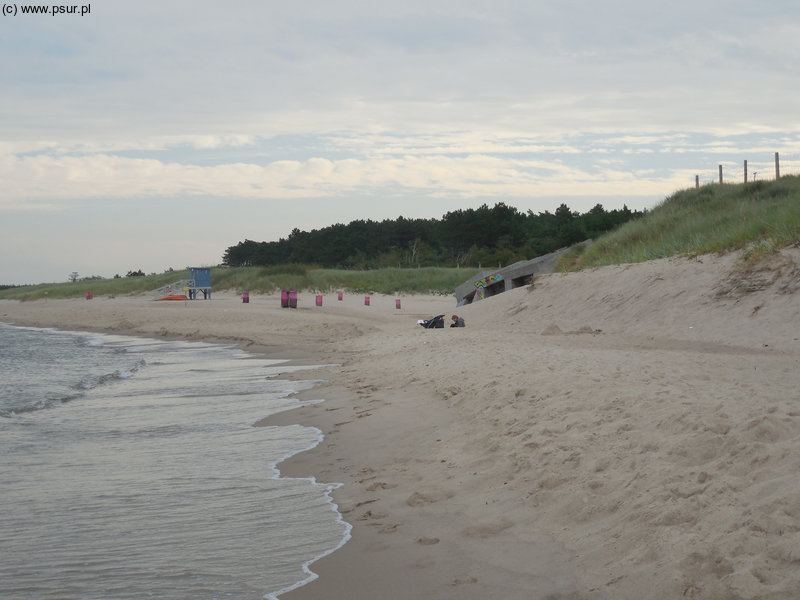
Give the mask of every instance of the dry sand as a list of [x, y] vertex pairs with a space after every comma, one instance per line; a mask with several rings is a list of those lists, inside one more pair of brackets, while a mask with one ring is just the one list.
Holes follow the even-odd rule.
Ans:
[[[154, 303], [143, 297], [0, 303], [0, 321], [72, 329], [236, 341], [252, 349], [315, 364], [340, 363], [311, 373], [328, 381], [303, 395], [327, 400], [266, 419], [262, 425], [301, 423], [320, 427], [326, 436], [319, 446], [280, 465], [284, 474], [344, 483], [334, 497], [353, 529], [353, 538], [341, 549], [311, 566], [320, 578], [284, 596], [287, 600], [459, 599], [800, 599], [800, 252], [793, 248], [747, 269], [739, 268], [736, 255], [664, 260], [603, 268], [576, 274], [541, 276], [531, 285], [456, 310], [451, 297], [402, 297], [403, 309], [395, 310], [393, 297], [375, 297], [367, 308], [361, 296], [348, 295], [341, 304], [329, 294], [322, 308], [313, 306], [314, 294], [302, 294], [298, 310], [280, 309], [277, 297], [253, 296], [249, 305], [230, 295], [216, 295], [212, 302]], [[423, 330], [416, 319], [453, 311], [466, 317], [465, 329]]]

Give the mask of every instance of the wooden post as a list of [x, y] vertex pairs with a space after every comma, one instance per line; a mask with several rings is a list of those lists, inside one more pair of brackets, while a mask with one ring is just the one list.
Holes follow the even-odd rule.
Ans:
[[719, 183], [722, 184], [723, 182], [723, 166], [721, 163], [719, 166]]
[[779, 179], [780, 177], [779, 155], [779, 154], [780, 153], [776, 152], [775, 153], [775, 173], [776, 179]]
[[696, 175], [695, 178], [695, 187], [698, 188], [700, 187], [699, 180], [699, 175]]
[[747, 183], [748, 181], [748, 170], [747, 161], [745, 158], [744, 163], [744, 183]]

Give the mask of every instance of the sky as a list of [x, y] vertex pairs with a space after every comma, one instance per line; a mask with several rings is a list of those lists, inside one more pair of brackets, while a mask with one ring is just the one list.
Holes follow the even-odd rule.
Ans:
[[717, 181], [720, 164], [726, 181], [741, 181], [745, 159], [751, 178], [773, 179], [775, 151], [780, 153], [781, 174], [800, 174], [800, 5], [794, 0], [721, 0], [654, 2], [650, 0], [280, 0], [177, 0], [97, 1], [55, 14], [22, 14], [23, 7], [52, 6], [18, 0], [0, 15], [0, 285], [66, 281], [71, 272], [87, 277], [220, 264], [226, 248], [244, 240], [268, 241], [286, 237], [293, 229], [310, 230], [357, 219], [440, 218], [448, 211], [504, 202], [524, 212], [553, 212], [562, 203], [581, 213], [600, 203], [606, 208], [650, 209], [676, 190]]

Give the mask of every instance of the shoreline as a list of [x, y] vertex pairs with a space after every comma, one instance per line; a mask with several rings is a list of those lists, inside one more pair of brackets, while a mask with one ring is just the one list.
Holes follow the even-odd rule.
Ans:
[[[259, 424], [302, 424], [322, 430], [323, 442], [278, 464], [281, 474], [344, 484], [331, 494], [352, 529], [352, 540], [310, 567], [320, 577], [280, 597], [288, 600], [394, 598], [627, 599], [642, 598], [794, 598], [800, 594], [796, 549], [800, 544], [799, 488], [794, 476], [800, 463], [800, 414], [796, 407], [800, 360], [799, 251], [783, 252], [795, 268], [746, 272], [737, 269], [736, 255], [662, 260], [538, 278], [535, 283], [456, 310], [451, 298], [404, 297], [404, 311], [391, 310], [388, 296], [365, 308], [356, 301], [282, 313], [272, 298], [256, 297], [248, 306], [218, 295], [215, 306], [157, 307], [135, 298], [59, 301], [58, 306], [19, 306], [0, 300], [0, 318], [70, 327], [86, 322], [105, 332], [240, 343], [247, 351], [296, 347], [298, 359], [342, 364], [313, 371], [315, 377], [328, 380], [297, 397], [326, 400], [274, 415]], [[468, 321], [465, 329], [424, 330], [415, 324], [417, 316], [456, 312]]]
[[[286, 478], [307, 480], [316, 485], [322, 485], [327, 488], [324, 494], [331, 509], [337, 515], [336, 522], [343, 526], [344, 534], [338, 545], [309, 560], [302, 564], [302, 572], [306, 574], [306, 578], [280, 590], [265, 594], [266, 600], [278, 600], [287, 594], [308, 584], [318, 578], [318, 574], [311, 569], [311, 565], [341, 549], [352, 537], [352, 525], [346, 521], [333, 498], [333, 493], [342, 483], [321, 483], [313, 476], [289, 475], [280, 470], [280, 465], [299, 454], [310, 452], [319, 446], [324, 440], [324, 434], [317, 428], [318, 438], [315, 444], [286, 456], [272, 464], [273, 474], [274, 479]], [[263, 426], [271, 426], [264, 423], [271, 418], [268, 416], [253, 425], [254, 427]], [[283, 414], [283, 412], [289, 412], [296, 409], [289, 409], [276, 414]], [[292, 422], [289, 426], [296, 425]]]

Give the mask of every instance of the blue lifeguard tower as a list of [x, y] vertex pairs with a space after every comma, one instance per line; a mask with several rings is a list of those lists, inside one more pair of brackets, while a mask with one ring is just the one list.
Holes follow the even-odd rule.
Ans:
[[207, 300], [211, 299], [211, 269], [208, 267], [187, 267], [188, 275], [187, 279], [181, 280], [167, 285], [155, 290], [155, 300], [193, 300], [198, 299], [198, 292], [202, 293], [202, 298]]
[[187, 267], [189, 279], [188, 292], [189, 299], [193, 300], [197, 299], [197, 294], [199, 290], [203, 295], [203, 299], [211, 299], [211, 269], [207, 267]]

